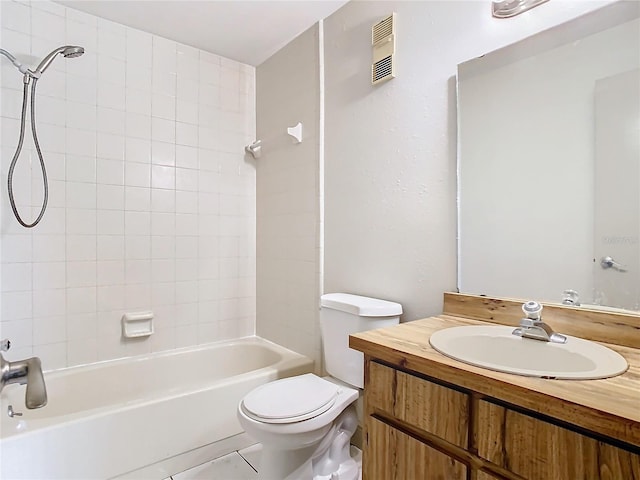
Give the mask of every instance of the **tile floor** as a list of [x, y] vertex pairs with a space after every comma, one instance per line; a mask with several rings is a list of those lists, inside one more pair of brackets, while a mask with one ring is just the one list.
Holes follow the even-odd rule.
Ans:
[[245, 449], [234, 452], [204, 464], [172, 476], [171, 480], [254, 480], [258, 478], [257, 471], [258, 462], [262, 446], [261, 444], [256, 444]]

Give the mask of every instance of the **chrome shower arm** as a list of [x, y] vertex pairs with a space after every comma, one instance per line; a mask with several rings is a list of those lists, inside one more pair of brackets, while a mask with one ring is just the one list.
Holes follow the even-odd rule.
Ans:
[[[62, 54], [64, 57], [73, 58], [84, 54], [84, 48], [79, 46], [70, 45], [66, 45], [57, 48], [46, 55], [37, 67], [33, 70], [29, 69], [18, 61], [14, 55], [4, 49], [0, 49], [0, 54], [6, 56], [19, 71], [30, 78], [39, 78], [50, 65], [55, 58], [57, 54]], [[25, 83], [27, 83], [27, 79], [25, 79]]]
[[16, 68], [23, 74], [33, 78], [39, 78], [40, 74], [38, 74], [22, 64], [9, 52], [5, 50], [0, 48], [0, 53], [9, 59]]

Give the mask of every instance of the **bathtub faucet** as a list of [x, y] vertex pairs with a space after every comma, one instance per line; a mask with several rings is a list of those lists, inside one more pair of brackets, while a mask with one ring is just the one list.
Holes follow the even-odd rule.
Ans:
[[[8, 361], [0, 353], [0, 393], [5, 385], [15, 383], [26, 384], [26, 391], [25, 404], [28, 409], [34, 409], [44, 407], [47, 403], [47, 396], [44, 378], [42, 371], [40, 358], [36, 357], [12, 362]], [[0, 343], [0, 351], [7, 351], [10, 347], [10, 341], [6, 339]]]

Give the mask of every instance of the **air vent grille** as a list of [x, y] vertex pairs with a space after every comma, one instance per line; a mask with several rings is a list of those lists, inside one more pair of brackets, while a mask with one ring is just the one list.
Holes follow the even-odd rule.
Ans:
[[393, 14], [378, 23], [372, 27], [372, 45], [376, 44], [390, 35], [394, 33], [393, 30], [394, 18]]
[[393, 55], [389, 55], [389, 56], [377, 62], [372, 65], [372, 83], [376, 84], [395, 77], [394, 72]]
[[372, 34], [372, 63], [371, 72], [372, 84], [377, 84], [395, 77], [395, 61], [394, 57], [396, 44], [396, 13], [392, 14], [372, 26], [371, 30]]

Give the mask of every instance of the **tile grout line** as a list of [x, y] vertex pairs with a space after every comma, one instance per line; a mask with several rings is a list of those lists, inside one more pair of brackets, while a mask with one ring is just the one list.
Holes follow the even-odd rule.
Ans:
[[257, 469], [245, 458], [239, 450], [235, 451], [256, 473], [259, 473]]

